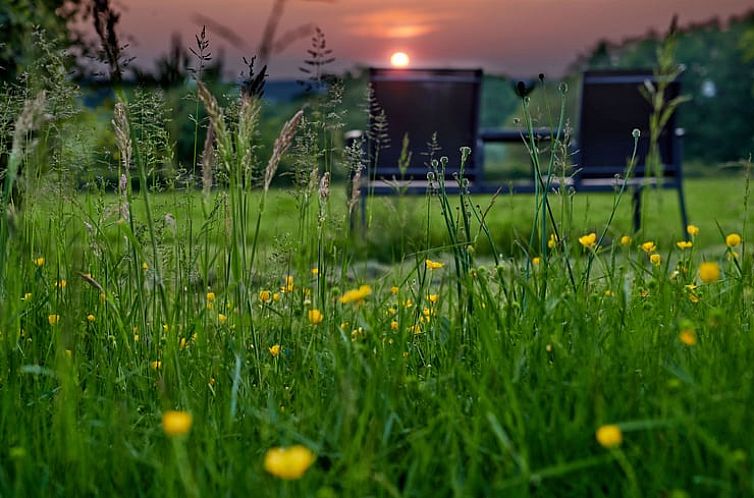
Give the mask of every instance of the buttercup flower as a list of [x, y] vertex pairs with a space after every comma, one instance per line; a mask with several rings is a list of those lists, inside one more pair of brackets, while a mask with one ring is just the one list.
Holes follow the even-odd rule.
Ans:
[[261, 290], [258, 295], [259, 299], [261, 302], [266, 303], [270, 302], [272, 298], [272, 294], [271, 291], [267, 290]]
[[685, 329], [680, 332], [679, 337], [680, 341], [687, 346], [694, 346], [697, 341], [696, 333], [691, 329]]
[[690, 241], [679, 241], [675, 244], [679, 249], [683, 250], [691, 248], [694, 244]]
[[321, 323], [325, 317], [319, 309], [312, 309], [308, 311], [308, 318], [309, 322], [313, 325], [317, 325]]
[[164, 412], [162, 419], [162, 426], [165, 434], [171, 437], [186, 435], [191, 429], [193, 420], [191, 414], [185, 411], [171, 411]]
[[646, 241], [640, 245], [640, 247], [644, 252], [649, 253], [655, 252], [656, 248], [655, 242], [651, 241]]
[[597, 240], [597, 234], [593, 232], [579, 237], [578, 241], [584, 248], [591, 249], [595, 247]]
[[620, 240], [620, 245], [626, 247], [630, 245], [632, 241], [632, 239], [631, 237], [627, 235], [623, 235]]
[[40, 256], [41, 257], [38, 257], [33, 260], [34, 265], [38, 267], [42, 267], [45, 263], [45, 258]]
[[56, 314], [51, 314], [49, 315], [48, 316], [48, 323], [51, 325], [55, 325], [59, 322], [60, 318], [60, 316]]
[[740, 244], [742, 240], [741, 236], [737, 233], [732, 233], [727, 235], [725, 240], [726, 244], [729, 248], [732, 248], [737, 246], [740, 245]]
[[531, 259], [532, 265], [537, 266], [541, 263], [541, 258], [539, 257], [535, 257]]
[[431, 270], [440, 269], [445, 265], [442, 262], [434, 261], [430, 259], [426, 259], [425, 261], [426, 267], [427, 268]]
[[295, 288], [294, 282], [294, 278], [292, 275], [288, 275], [285, 280], [285, 284], [282, 288], [281, 286], [281, 291], [292, 293]]
[[699, 265], [698, 271], [700, 279], [705, 283], [712, 283], [717, 281], [720, 279], [721, 273], [718, 263], [714, 262], [704, 262]]
[[96, 319], [95, 315], [91, 314], [86, 315], [88, 316], [86, 317], [88, 322], [94, 322]]
[[399, 326], [399, 325], [398, 321], [393, 320], [392, 322], [391, 320], [390, 326], [391, 330], [398, 330]]
[[558, 240], [557, 236], [553, 233], [552, 235], [551, 233], [547, 244], [549, 249], [553, 249], [557, 246], [558, 242]]
[[277, 357], [280, 353], [281, 352], [281, 348], [280, 344], [276, 344], [272, 346], [269, 349], [270, 354], [274, 357]]
[[619, 446], [622, 442], [622, 432], [619, 426], [611, 424], [609, 425], [604, 425], [598, 428], [596, 432], [596, 438], [600, 445], [606, 448], [614, 448]]
[[699, 229], [697, 226], [693, 225], [688, 225], [686, 229], [688, 234], [693, 237], [694, 237], [699, 234]]
[[301, 478], [314, 461], [316, 457], [313, 452], [306, 447], [301, 445], [295, 445], [287, 448], [283, 447], [273, 448], [267, 451], [264, 460], [264, 467], [267, 472], [278, 478], [289, 480], [293, 480]]
[[219, 313], [218, 316], [218, 321], [221, 325], [227, 322], [227, 316], [221, 313]]
[[350, 304], [348, 303], [358, 304], [362, 303], [366, 297], [372, 294], [372, 288], [368, 285], [361, 285], [358, 289], [354, 289], [346, 291], [340, 298], [340, 302], [343, 304]]
[[392, 286], [390, 290], [391, 294], [396, 295], [397, 295], [399, 291], [399, 287], [395, 286]]
[[210, 303], [215, 301], [216, 297], [215, 293], [210, 291], [211, 292], [207, 292], [206, 297], [207, 302], [209, 302]]
[[656, 253], [654, 253], [650, 255], [650, 261], [653, 265], [658, 266], [661, 264], [661, 259], [662, 261], [661, 255]]

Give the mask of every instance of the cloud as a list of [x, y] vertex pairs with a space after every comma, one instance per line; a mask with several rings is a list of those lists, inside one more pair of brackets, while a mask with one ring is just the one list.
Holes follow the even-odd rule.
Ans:
[[417, 38], [440, 30], [445, 22], [451, 21], [453, 17], [449, 11], [439, 14], [429, 13], [425, 11], [397, 8], [399, 9], [386, 9], [365, 13], [349, 15], [344, 18], [346, 31], [351, 35], [368, 38], [399, 39]]

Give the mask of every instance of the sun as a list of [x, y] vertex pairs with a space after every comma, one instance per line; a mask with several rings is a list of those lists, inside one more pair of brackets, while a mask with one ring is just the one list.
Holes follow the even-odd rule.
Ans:
[[391, 55], [390, 60], [391, 65], [396, 68], [404, 68], [408, 66], [410, 62], [409, 56], [404, 52], [396, 52]]

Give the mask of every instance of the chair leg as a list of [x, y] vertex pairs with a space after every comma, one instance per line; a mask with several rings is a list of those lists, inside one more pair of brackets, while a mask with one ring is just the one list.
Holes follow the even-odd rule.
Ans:
[[682, 226], [682, 235], [684, 240], [688, 240], [689, 236], [687, 229], [688, 225], [688, 220], [686, 208], [684, 192], [683, 191], [683, 187], [680, 182], [677, 189], [678, 190], [679, 200], [679, 204]]
[[365, 234], [367, 227], [367, 211], [366, 213], [367, 205], [367, 201], [366, 196], [362, 194], [360, 197], [360, 205], [361, 227], [362, 233]]
[[641, 227], [641, 188], [633, 188], [632, 196], [633, 216], [633, 228], [635, 233], [638, 233]]

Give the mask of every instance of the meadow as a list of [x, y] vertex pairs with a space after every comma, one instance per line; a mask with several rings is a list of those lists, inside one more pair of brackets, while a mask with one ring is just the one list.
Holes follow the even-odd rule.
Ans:
[[[170, 152], [155, 135], [162, 118], [145, 112], [146, 104], [120, 93], [112, 113], [111, 157], [117, 184], [78, 186], [75, 178], [85, 137], [61, 76], [45, 93], [29, 87], [3, 108], [8, 134], [0, 238], [0, 496], [335, 496], [728, 497], [754, 496], [752, 385], [754, 287], [749, 219], [749, 163], [736, 175], [687, 181], [691, 226], [681, 228], [673, 196], [647, 190], [643, 230], [632, 234], [627, 194], [561, 195], [543, 190], [532, 196], [473, 196], [448, 193], [440, 180], [432, 196], [367, 200], [366, 227], [350, 222], [360, 201], [329, 179], [334, 170], [361, 167], [356, 149], [339, 154], [330, 96], [289, 117], [269, 154], [254, 147], [261, 102], [247, 94], [226, 108], [198, 80], [196, 131], [213, 130], [194, 155], [199, 168], [193, 181], [173, 182], [159, 169]], [[293, 187], [278, 190], [272, 186], [283, 158], [293, 162]], [[555, 146], [540, 160], [557, 162]]]

